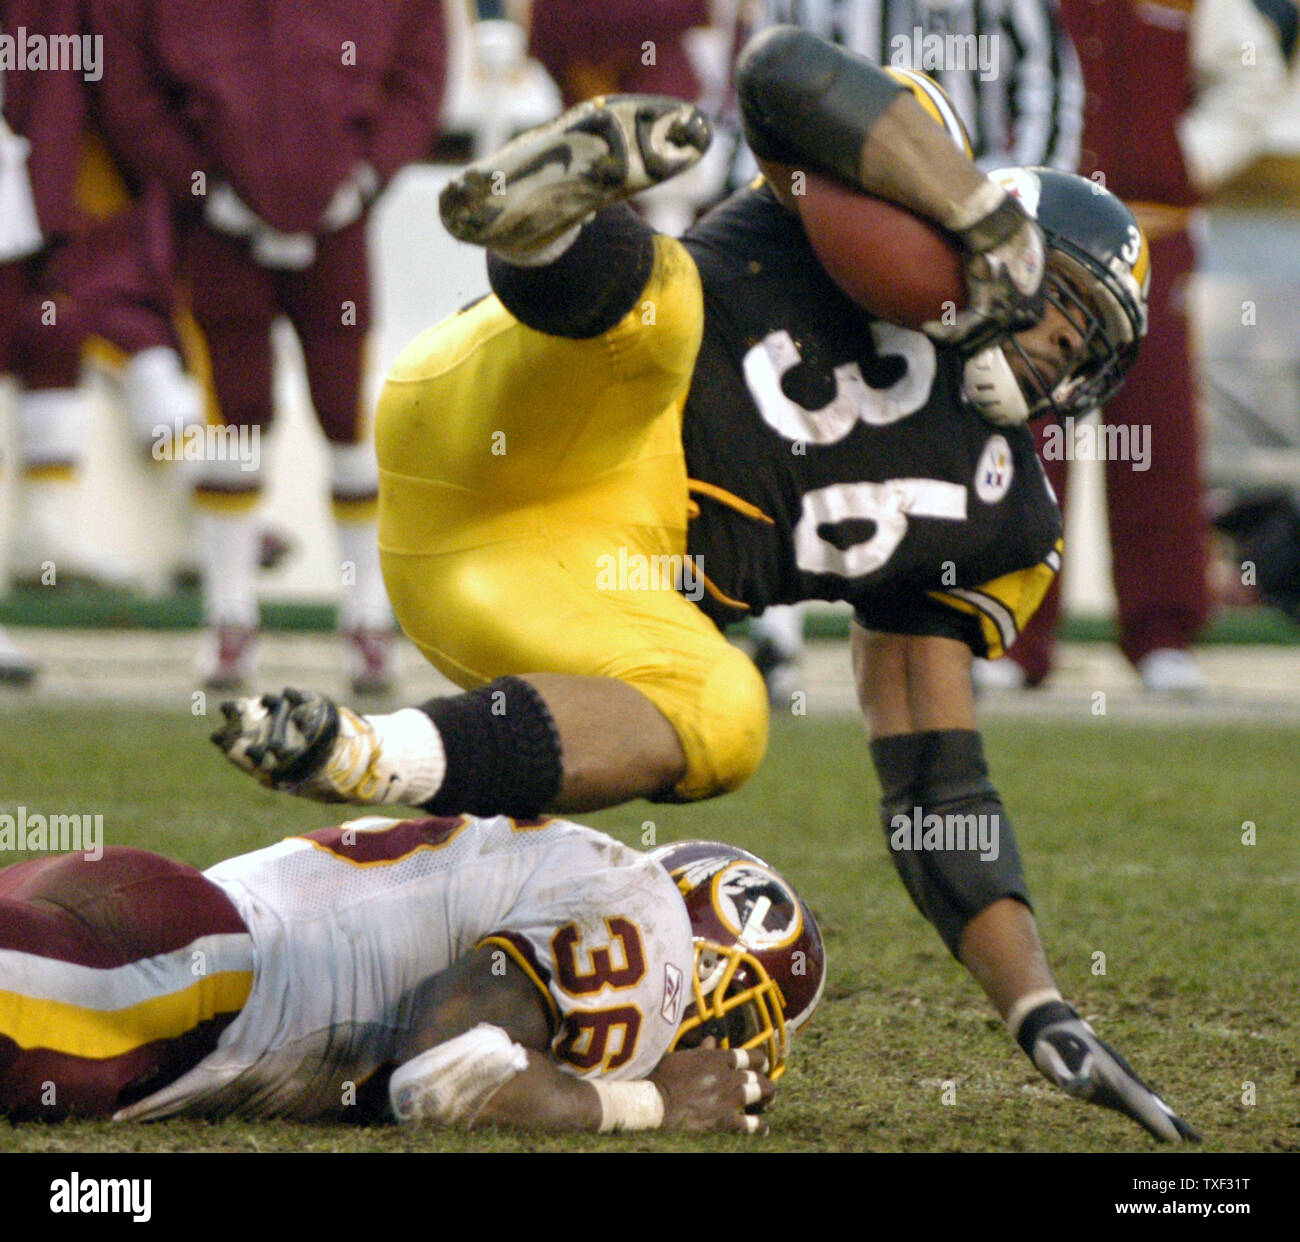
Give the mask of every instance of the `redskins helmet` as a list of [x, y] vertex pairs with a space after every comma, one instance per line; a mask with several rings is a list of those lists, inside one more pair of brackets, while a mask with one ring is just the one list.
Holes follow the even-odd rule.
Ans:
[[[1049, 168], [1008, 168], [989, 175], [1015, 197], [1042, 228], [1048, 249], [1044, 290], [1048, 302], [1067, 317], [1081, 338], [1080, 347], [1051, 372], [1032, 360], [1014, 335], [972, 357], [966, 364], [963, 391], [968, 401], [993, 422], [1012, 424], [1043, 414], [1082, 415], [1104, 404], [1116, 392], [1138, 353], [1140, 339], [1146, 333], [1150, 264], [1148, 242], [1131, 211], [1101, 184], [1080, 176]], [[1018, 354], [1021, 370], [1029, 377], [1025, 383], [1017, 382], [1006, 352]]]
[[769, 1076], [775, 1081], [784, 1071], [790, 1036], [807, 1023], [821, 998], [825, 980], [825, 957], [820, 931], [810, 910], [787, 881], [760, 858], [729, 844], [694, 840], [661, 847], [651, 853], [673, 877], [686, 905], [694, 935], [693, 997], [672, 1047], [689, 1046], [712, 1035], [723, 1048], [762, 1048], [768, 1056]]

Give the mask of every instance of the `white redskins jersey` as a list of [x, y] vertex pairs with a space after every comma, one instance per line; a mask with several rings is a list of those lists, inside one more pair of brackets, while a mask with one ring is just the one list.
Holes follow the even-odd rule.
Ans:
[[596, 831], [557, 818], [540, 822], [464, 817], [402, 820], [370, 817], [300, 836], [214, 866], [204, 874], [227, 893], [251, 932], [255, 975], [250, 998], [207, 1057], [170, 1085], [117, 1114], [120, 1120], [189, 1114], [295, 1118], [345, 1116], [366, 1079], [414, 1054], [407, 1042], [416, 1013], [413, 997], [423, 984], [483, 944], [495, 949], [530, 974], [544, 997], [553, 1021], [552, 1057], [577, 1076], [641, 1079], [657, 1065], [677, 1034], [693, 968], [692, 928], [678, 890], [660, 863]]

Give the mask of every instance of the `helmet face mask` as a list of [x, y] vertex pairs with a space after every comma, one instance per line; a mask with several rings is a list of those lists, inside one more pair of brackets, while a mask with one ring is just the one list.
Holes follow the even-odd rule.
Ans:
[[790, 1041], [784, 1018], [785, 1003], [778, 984], [772, 979], [757, 958], [738, 949], [697, 938], [695, 945], [695, 969], [692, 975], [693, 1004], [687, 1009], [672, 1049], [695, 1046], [712, 1036], [719, 1047], [764, 1050], [773, 1079], [783, 1074]]
[[1059, 418], [1087, 413], [1103, 405], [1117, 391], [1136, 352], [1136, 341], [1122, 350], [1113, 346], [1117, 333], [1113, 318], [1109, 321], [1085, 291], [1089, 283], [1074, 261], [1056, 251], [1051, 253], [1044, 283], [1047, 305], [1057, 311], [1079, 343], [1052, 368], [1030, 356], [1018, 334], [1008, 337], [1003, 347], [1015, 361], [1012, 368], [1022, 377], [1021, 385], [1031, 418], [1050, 413]]
[[1043, 229], [1048, 252], [1044, 289], [1048, 306], [1062, 315], [1080, 344], [1051, 368], [1029, 356], [1022, 339], [1035, 331], [1009, 336], [1002, 345], [1018, 381], [1030, 418], [1050, 413], [1060, 418], [1090, 413], [1114, 395], [1137, 356], [1140, 340], [1146, 330], [1146, 300], [1149, 283], [1149, 253], [1146, 239], [1129, 209], [1100, 184], [1072, 174], [1044, 168], [1011, 168], [989, 175], [1017, 198]]
[[672, 1048], [693, 1047], [712, 1036], [721, 1048], [763, 1049], [773, 1081], [783, 1074], [791, 1035], [807, 1022], [820, 999], [825, 981], [824, 950], [815, 918], [789, 884], [762, 860], [736, 847], [716, 842], [687, 842], [663, 847], [652, 852], [675, 880], [685, 902], [694, 935], [692, 992]]

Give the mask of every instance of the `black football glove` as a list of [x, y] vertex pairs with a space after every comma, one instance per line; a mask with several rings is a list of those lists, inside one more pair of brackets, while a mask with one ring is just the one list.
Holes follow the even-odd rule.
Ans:
[[374, 770], [381, 751], [372, 726], [366, 719], [316, 693], [286, 687], [283, 693], [223, 702], [220, 706], [226, 722], [210, 737], [233, 764], [268, 787], [324, 802], [345, 802], [372, 805], [388, 801], [389, 783]]
[[1049, 1001], [1033, 1009], [1023, 1020], [1016, 1039], [1043, 1075], [1074, 1097], [1127, 1115], [1159, 1140], [1172, 1143], [1200, 1142], [1202, 1137], [1142, 1081], [1123, 1057], [1098, 1037], [1070, 1006], [1060, 1001]]

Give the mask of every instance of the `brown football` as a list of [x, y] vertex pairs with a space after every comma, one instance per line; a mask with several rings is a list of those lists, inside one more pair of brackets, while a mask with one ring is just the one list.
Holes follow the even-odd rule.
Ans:
[[809, 170], [801, 187], [787, 175], [774, 181], [774, 185], [795, 186], [804, 192], [780, 194], [782, 201], [795, 206], [812, 245], [827, 273], [848, 296], [878, 317], [904, 327], [919, 328], [927, 321], [938, 319], [949, 306], [962, 309], [966, 301], [963, 255], [959, 244], [942, 229], [902, 208]]

